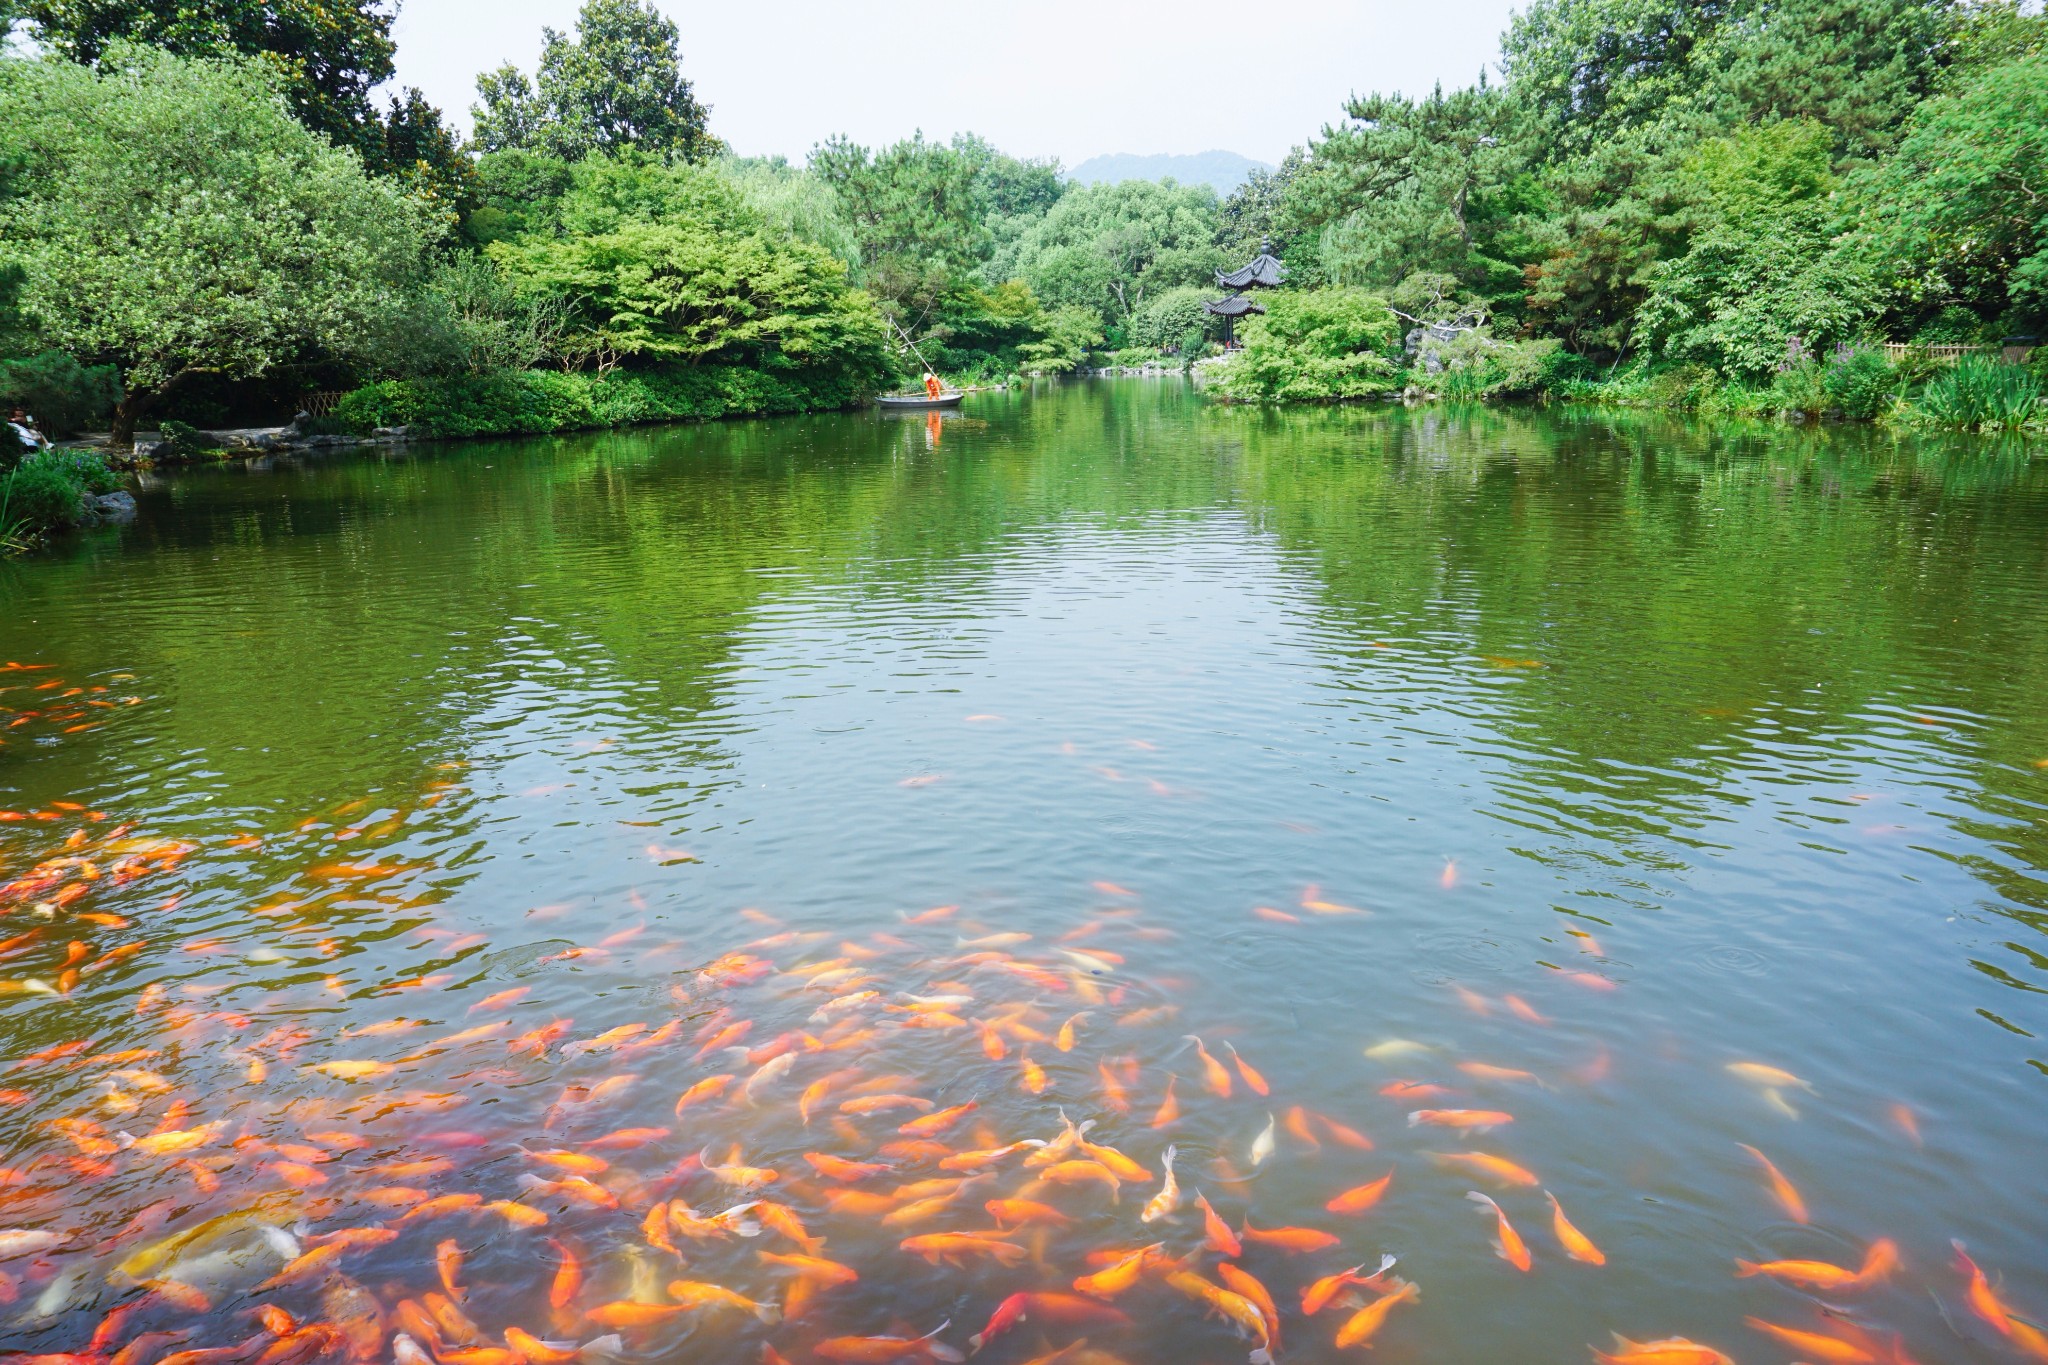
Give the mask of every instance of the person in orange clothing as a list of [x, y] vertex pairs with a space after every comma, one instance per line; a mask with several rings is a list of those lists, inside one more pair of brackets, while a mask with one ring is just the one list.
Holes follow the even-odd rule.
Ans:
[[942, 395], [942, 384], [934, 373], [927, 371], [924, 377], [924, 387], [929, 398], [936, 399]]

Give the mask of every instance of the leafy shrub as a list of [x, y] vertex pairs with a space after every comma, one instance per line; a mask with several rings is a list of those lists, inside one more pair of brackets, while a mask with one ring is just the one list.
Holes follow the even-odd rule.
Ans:
[[1933, 425], [1973, 430], [1986, 428], [2017, 429], [2041, 414], [2044, 386], [2040, 377], [2028, 367], [2007, 364], [1978, 355], [1967, 355], [1952, 368], [1928, 382], [1910, 405], [1913, 418]]
[[1778, 411], [1817, 417], [1829, 409], [1832, 401], [1827, 389], [1823, 367], [1809, 355], [1782, 367], [1773, 379], [1771, 389]]
[[1133, 316], [1129, 328], [1130, 339], [1137, 345], [1162, 349], [1181, 345], [1190, 333], [1206, 335], [1215, 319], [1201, 306], [1212, 291], [1185, 286], [1165, 291], [1147, 302]]
[[1326, 401], [1386, 394], [1394, 390], [1394, 364], [1388, 353], [1398, 344], [1399, 324], [1382, 296], [1360, 288], [1344, 287], [1274, 295], [1265, 316], [1252, 319], [1245, 328], [1246, 346], [1225, 366], [1216, 388], [1223, 398], [1239, 401]]
[[84, 367], [68, 353], [48, 350], [31, 358], [0, 361], [0, 410], [18, 405], [34, 418], [45, 435], [58, 438], [73, 436], [110, 413], [120, 396], [118, 373], [113, 366]]
[[1866, 347], [1836, 353], [1830, 360], [1823, 378], [1823, 385], [1833, 405], [1846, 417], [1867, 420], [1875, 417], [1890, 407], [1899, 388], [1898, 378], [1882, 350]]
[[343, 396], [335, 416], [363, 427], [407, 425], [418, 436], [451, 438], [511, 434], [535, 434], [663, 421], [712, 420], [730, 415], [778, 414], [847, 407], [857, 399], [863, 382], [859, 375], [777, 375], [740, 367], [702, 366], [669, 370], [613, 371], [605, 375], [528, 371], [431, 379], [391, 380], [365, 386]]
[[1912, 340], [1919, 346], [1976, 344], [1985, 339], [1986, 328], [1984, 323], [1972, 310], [1951, 304], [1922, 327]]
[[166, 420], [160, 423], [160, 456], [177, 461], [194, 461], [218, 456], [223, 449], [209, 435], [185, 423], [173, 420]]
[[74, 450], [52, 450], [29, 455], [0, 477], [0, 539], [18, 539], [74, 526], [80, 520], [81, 500], [86, 494], [109, 492], [118, 487], [118, 479], [96, 453]]

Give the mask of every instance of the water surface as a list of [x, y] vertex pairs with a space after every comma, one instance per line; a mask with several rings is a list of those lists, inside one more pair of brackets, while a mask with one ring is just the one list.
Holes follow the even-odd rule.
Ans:
[[[2023, 1360], [2029, 1347], [1971, 1311], [1949, 1241], [1962, 1238], [2017, 1315], [2048, 1318], [2048, 1046], [2048, 466], [2023, 450], [1844, 429], [1700, 428], [1608, 415], [1354, 409], [1267, 414], [1211, 407], [1176, 383], [1122, 381], [973, 397], [954, 421], [826, 415], [180, 473], [145, 490], [140, 524], [0, 566], [0, 657], [40, 668], [1, 676], [0, 853], [0, 1056], [0, 1226], [58, 1235], [0, 1260], [0, 1341], [23, 1352], [78, 1352], [124, 1303], [100, 1354], [142, 1336], [127, 1365], [192, 1348], [271, 1345], [250, 1310], [275, 1304], [299, 1323], [280, 1356], [389, 1359], [399, 1331], [458, 1365], [503, 1365], [507, 1327], [575, 1345], [609, 1331], [605, 1305], [674, 1306], [671, 1279], [724, 1286], [793, 1317], [702, 1305], [620, 1328], [627, 1361], [847, 1358], [842, 1337], [930, 1332], [958, 1351], [1011, 1292], [1070, 1291], [1091, 1253], [1157, 1242], [1214, 1281], [1196, 1189], [1230, 1222], [1329, 1231], [1341, 1245], [1305, 1253], [1249, 1242], [1237, 1263], [1280, 1301], [1283, 1359], [1346, 1359], [1332, 1338], [1373, 1291], [1304, 1317], [1303, 1285], [1388, 1252], [1422, 1296], [1391, 1309], [1370, 1345], [1380, 1361], [1584, 1361], [1588, 1344], [1688, 1335], [1745, 1362], [1806, 1359], [1743, 1320], [1843, 1335], [1876, 1358]], [[1026, 1320], [976, 1359], [1030, 1361], [1078, 1339], [1127, 1361], [1242, 1360], [1251, 1344], [1154, 1266], [1113, 1303], [1129, 1323]], [[1173, 1142], [1184, 1207], [1143, 1225], [1153, 1182], [1044, 1184], [1016, 1152], [927, 1212], [942, 1153], [1058, 1136], [1061, 1110], [1155, 1175]], [[735, 1146], [857, 1283], [827, 1288], [780, 1261], [792, 1237], [648, 1234], [649, 1211], [678, 1200], [704, 1217], [756, 1196], [705, 1173]], [[1827, 1294], [1735, 1273], [1737, 1259], [1815, 1258], [1853, 1267], [1889, 1238], [1902, 1266]], [[1021, 1247], [927, 1265], [902, 1240], [958, 1231]], [[1071, 1221], [999, 1234], [984, 1202], [1024, 1194]], [[399, 1231], [260, 1289], [337, 1229]], [[444, 1244], [461, 1256], [456, 1326], [426, 1309]], [[1494, 1255], [1491, 1192], [1532, 1253], [1527, 1274]], [[1566, 1256], [1544, 1190], [1606, 1256], [1599, 1267]], [[537, 1152], [597, 1158], [596, 1191], [532, 1183], [574, 1172]], [[1533, 1172], [1533, 1189], [1440, 1158], [1474, 1151]], [[1480, 1133], [1408, 1119], [1431, 1109], [1512, 1115]], [[1796, 1221], [1742, 1143], [1775, 1161], [1808, 1209]], [[1393, 1172], [1370, 1212], [1329, 1213], [1326, 1200]], [[838, 1188], [804, 1153], [889, 1165]], [[972, 1099], [979, 1107], [929, 1140], [897, 1126]], [[561, 1307], [546, 1301], [565, 1248], [586, 1279]], [[1218, 1060], [1232, 1093], [1216, 1095], [1189, 1032]], [[1154, 1126], [1172, 1076], [1179, 1117]]]

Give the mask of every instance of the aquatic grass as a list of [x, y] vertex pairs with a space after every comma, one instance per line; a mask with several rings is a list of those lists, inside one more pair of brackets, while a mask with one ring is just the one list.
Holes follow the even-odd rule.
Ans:
[[1972, 355], [1964, 357], [1953, 368], [1929, 381], [1908, 405], [1912, 418], [1930, 425], [1969, 430], [2018, 431], [2042, 415], [2043, 382], [2039, 374], [2028, 368]]

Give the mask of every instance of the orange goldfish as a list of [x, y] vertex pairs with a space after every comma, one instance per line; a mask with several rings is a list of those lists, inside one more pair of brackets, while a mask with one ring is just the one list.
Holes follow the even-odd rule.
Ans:
[[1341, 1214], [1362, 1214], [1376, 1205], [1384, 1195], [1390, 1184], [1393, 1172], [1391, 1172], [1375, 1181], [1352, 1188], [1334, 1197], [1326, 1203], [1325, 1207], [1329, 1212]]
[[763, 1323], [772, 1324], [780, 1320], [780, 1310], [776, 1305], [757, 1302], [728, 1288], [711, 1283], [678, 1279], [668, 1283], [667, 1292], [681, 1307], [694, 1309], [711, 1306], [736, 1308], [752, 1314]]
[[1045, 1204], [1025, 1199], [992, 1199], [985, 1202], [984, 1209], [1000, 1224], [1038, 1224], [1061, 1226], [1072, 1221], [1064, 1213]]
[[987, 1256], [1007, 1265], [1015, 1265], [1029, 1253], [1024, 1247], [992, 1237], [961, 1233], [939, 1233], [916, 1236], [903, 1240], [899, 1245], [901, 1249], [923, 1257], [935, 1266], [942, 1259], [956, 1266], [963, 1264], [963, 1258], [970, 1256]]
[[1804, 1224], [1808, 1222], [1808, 1210], [1798, 1190], [1763, 1153], [1748, 1144], [1736, 1144], [1762, 1166], [1771, 1185], [1774, 1196], [1789, 1218], [1796, 1223]]
[[1604, 1265], [1606, 1261], [1605, 1254], [1568, 1220], [1555, 1196], [1546, 1191], [1546, 1196], [1553, 1210], [1553, 1230], [1560, 1243], [1571, 1258], [1593, 1265]]
[[1868, 1350], [1836, 1337], [1789, 1328], [1747, 1315], [1743, 1322], [1752, 1329], [1777, 1340], [1801, 1358], [1831, 1365], [1875, 1365], [1879, 1358]]
[[1075, 1295], [1052, 1292], [1019, 1292], [1011, 1295], [1000, 1303], [981, 1332], [970, 1338], [970, 1347], [977, 1352], [995, 1338], [1026, 1319], [1062, 1325], [1126, 1326], [1132, 1321], [1128, 1316], [1111, 1305]]
[[1374, 1287], [1396, 1262], [1392, 1255], [1383, 1255], [1381, 1265], [1369, 1276], [1360, 1276], [1364, 1263], [1322, 1278], [1303, 1288], [1301, 1303], [1303, 1314], [1312, 1316], [1320, 1312], [1346, 1287], [1354, 1285]]
[[1197, 1202], [1204, 1216], [1205, 1245], [1227, 1257], [1236, 1258], [1242, 1255], [1242, 1246], [1239, 1238], [1215, 1212], [1206, 1197], [1197, 1191]]
[[1411, 1282], [1401, 1281], [1397, 1288], [1352, 1315], [1338, 1331], [1335, 1340], [1336, 1347], [1368, 1346], [1394, 1307], [1401, 1303], [1419, 1301], [1420, 1290]]
[[1537, 1187], [1540, 1183], [1538, 1177], [1526, 1169], [1506, 1159], [1483, 1153], [1432, 1153], [1426, 1153], [1439, 1164], [1460, 1167], [1508, 1186]]
[[826, 1360], [856, 1365], [883, 1365], [914, 1356], [925, 1356], [942, 1361], [957, 1362], [963, 1358], [958, 1351], [936, 1340], [951, 1325], [949, 1320], [925, 1336], [913, 1339], [890, 1336], [842, 1337], [823, 1340], [812, 1347], [813, 1353]]
[[1257, 1305], [1242, 1295], [1216, 1285], [1189, 1270], [1170, 1272], [1166, 1278], [1168, 1284], [1183, 1293], [1200, 1301], [1255, 1337], [1259, 1343], [1250, 1356], [1253, 1365], [1272, 1365], [1271, 1336], [1265, 1317]]
[[743, 1189], [756, 1188], [770, 1184], [780, 1179], [780, 1173], [770, 1168], [746, 1166], [740, 1162], [739, 1148], [735, 1145], [729, 1154], [727, 1165], [716, 1164], [709, 1159], [710, 1149], [707, 1145], [699, 1155], [699, 1161], [705, 1171], [727, 1184]]
[[1246, 1218], [1241, 1229], [1244, 1240], [1271, 1246], [1291, 1254], [1300, 1254], [1324, 1250], [1339, 1245], [1342, 1239], [1330, 1233], [1300, 1227], [1286, 1227], [1263, 1229], [1254, 1228]]
[[1207, 1088], [1219, 1098], [1229, 1098], [1232, 1092], [1232, 1082], [1228, 1072], [1206, 1049], [1199, 1036], [1186, 1034], [1187, 1040], [1193, 1042], [1203, 1066]]
[[2012, 1319], [1982, 1271], [1968, 1254], [1964, 1244], [1959, 1240], [1952, 1240], [1951, 1245], [1955, 1252], [1957, 1266], [1968, 1278], [1966, 1298], [1973, 1312], [2003, 1336], [2013, 1335]]
[[873, 1176], [890, 1172], [893, 1168], [885, 1164], [856, 1162], [828, 1154], [807, 1153], [804, 1158], [821, 1176], [849, 1184]]
[[1262, 1074], [1248, 1064], [1238, 1053], [1233, 1044], [1226, 1040], [1224, 1045], [1229, 1052], [1240, 1076], [1249, 1088], [1262, 1097], [1269, 1095], [1270, 1087]]
[[436, 1263], [440, 1280], [449, 1298], [459, 1302], [465, 1298], [466, 1294], [459, 1281], [463, 1258], [459, 1245], [453, 1238], [441, 1240], [436, 1249]]
[[1411, 1127], [1424, 1125], [1483, 1131], [1513, 1122], [1513, 1115], [1499, 1111], [1449, 1109], [1427, 1109], [1410, 1112], [1408, 1122]]
[[1609, 1353], [1595, 1350], [1592, 1357], [1601, 1365], [1735, 1365], [1730, 1358], [1716, 1349], [1682, 1338], [1670, 1338], [1648, 1343], [1638, 1343], [1615, 1334], [1615, 1351]]
[[1531, 1270], [1532, 1263], [1529, 1250], [1507, 1219], [1504, 1212], [1491, 1197], [1476, 1191], [1469, 1191], [1466, 1197], [1490, 1210], [1497, 1218], [1498, 1238], [1495, 1248], [1497, 1255], [1525, 1273]]
[[1881, 1239], [1869, 1248], [1861, 1268], [1854, 1271], [1820, 1261], [1784, 1260], [1759, 1264], [1737, 1259], [1737, 1278], [1765, 1275], [1795, 1287], [1839, 1291], [1858, 1290], [1884, 1279], [1899, 1263], [1896, 1246], [1888, 1239]]
[[1107, 1185], [1112, 1192], [1113, 1202], [1120, 1202], [1121, 1181], [1113, 1171], [1099, 1161], [1078, 1159], [1054, 1163], [1040, 1171], [1041, 1178], [1054, 1183], [1069, 1184], [1094, 1182]]
[[1175, 1085], [1178, 1078], [1170, 1073], [1163, 1100], [1149, 1124], [1154, 1129], [1164, 1128], [1177, 1120], [1180, 1114], [1180, 1109], [1175, 1094]]
[[1271, 1348], [1277, 1350], [1280, 1346], [1280, 1318], [1278, 1308], [1270, 1292], [1262, 1282], [1236, 1265], [1224, 1261], [1216, 1267], [1216, 1273], [1228, 1289], [1246, 1299], [1259, 1309], [1266, 1326], [1267, 1340]]
[[1102, 1299], [1114, 1298], [1126, 1292], [1136, 1284], [1148, 1266], [1161, 1257], [1164, 1243], [1155, 1243], [1130, 1253], [1103, 1270], [1077, 1278], [1072, 1286], [1078, 1292]]
[[965, 1151], [945, 1156], [939, 1161], [940, 1169], [952, 1171], [977, 1170], [994, 1164], [1028, 1147], [1043, 1147], [1043, 1142], [1033, 1139], [1027, 1139], [1000, 1147]]
[[[978, 1108], [977, 1102], [971, 1101], [946, 1109], [927, 1113], [921, 1118], [912, 1120], [900, 1125], [897, 1131], [905, 1136], [922, 1138], [935, 1137], [951, 1128], [967, 1115]], [[931, 1107], [931, 1102], [923, 1100], [922, 1105], [928, 1111]]]
[[811, 1280], [823, 1287], [837, 1287], [857, 1282], [860, 1276], [853, 1268], [837, 1262], [808, 1255], [774, 1253], [764, 1251], [757, 1254], [763, 1263], [778, 1266], [796, 1271], [800, 1277]]
[[699, 1080], [682, 1093], [674, 1107], [674, 1113], [679, 1116], [692, 1105], [719, 1097], [737, 1078], [731, 1074], [719, 1074]]
[[549, 1298], [550, 1305], [557, 1310], [567, 1309], [580, 1294], [584, 1278], [580, 1259], [573, 1250], [558, 1240], [550, 1238], [549, 1243], [561, 1259], [551, 1283]]

